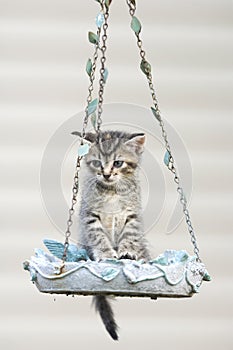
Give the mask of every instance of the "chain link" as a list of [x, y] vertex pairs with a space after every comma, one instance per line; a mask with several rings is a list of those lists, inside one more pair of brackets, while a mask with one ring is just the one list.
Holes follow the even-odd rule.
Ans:
[[[180, 180], [177, 170], [174, 163], [174, 159], [172, 155], [171, 148], [170, 143], [169, 145], [168, 137], [159, 107], [158, 101], [153, 83], [152, 73], [149, 70], [146, 76], [147, 76], [148, 83], [152, 98], [158, 121], [161, 128], [162, 137], [164, 141], [167, 152], [169, 152], [169, 163], [168, 167], [170, 171], [174, 174], [174, 181], [177, 186], [177, 191], [179, 195], [179, 199], [182, 206], [183, 211], [188, 229], [194, 249], [194, 252], [196, 256], [197, 261], [201, 263], [201, 259], [199, 254], [199, 250], [195, 233], [192, 225], [189, 211], [187, 207], [187, 201], [184, 192], [183, 188], [181, 187]], [[146, 53], [143, 49], [142, 41], [140, 38], [140, 33], [135, 33], [137, 40], [137, 45], [139, 49], [140, 56], [142, 60], [145, 60]], [[135, 1], [130, 0], [126, 0], [129, 10], [130, 15], [132, 18], [135, 14], [136, 9], [136, 5]]]
[[[98, 42], [95, 46], [95, 49], [93, 57], [91, 74], [90, 75], [90, 84], [88, 88], [87, 106], [86, 107], [85, 111], [85, 115], [83, 123], [82, 132], [82, 138], [81, 143], [83, 143], [83, 139], [85, 136], [86, 126], [87, 128], [89, 117], [88, 110], [88, 106], [89, 104], [92, 100], [92, 93], [94, 89], [94, 84], [96, 68], [98, 57], [99, 44]], [[101, 33], [101, 28], [98, 28], [97, 35], [99, 38]]]
[[98, 98], [98, 107], [97, 126], [97, 130], [98, 134], [100, 132], [100, 128], [102, 124], [102, 118], [101, 118], [103, 110], [103, 99], [105, 83], [105, 79], [106, 59], [106, 52], [107, 48], [106, 43], [108, 38], [107, 34], [108, 26], [109, 10], [108, 6], [105, 6], [104, 19], [103, 30], [102, 41], [102, 45], [100, 48], [102, 54], [100, 60], [101, 64], [100, 73], [99, 87]]
[[69, 215], [68, 214], [67, 226], [65, 234], [65, 239], [63, 255], [62, 259], [63, 263], [66, 261], [67, 253], [69, 245], [69, 240], [71, 233], [70, 229], [73, 223], [72, 216], [73, 218], [74, 213], [74, 209], [75, 205], [77, 202], [77, 198], [79, 186], [79, 178], [80, 162], [82, 158], [83, 157], [78, 156], [76, 164], [75, 174], [74, 179], [72, 191], [72, 197], [71, 206], [68, 213]]
[[126, 1], [129, 7], [129, 11], [131, 16], [133, 17], [135, 13], [136, 9], [136, 2], [135, 0], [131, 1], [133, 0], [128, 0]]

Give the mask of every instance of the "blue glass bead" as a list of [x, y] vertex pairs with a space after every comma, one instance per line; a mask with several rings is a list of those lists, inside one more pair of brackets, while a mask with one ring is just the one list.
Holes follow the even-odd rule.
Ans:
[[170, 161], [171, 157], [170, 153], [167, 151], [166, 152], [164, 158], [164, 162], [166, 166], [169, 166]]
[[87, 153], [88, 155], [89, 150], [89, 146], [88, 144], [84, 144], [80, 146], [78, 150], [78, 156], [79, 156], [81, 157], [86, 155]]
[[131, 25], [132, 30], [136, 33], [134, 34], [139, 34], [141, 31], [141, 24], [137, 17], [133, 16], [132, 18]]
[[108, 76], [108, 72], [107, 68], [105, 68], [104, 73], [104, 78], [103, 76], [104, 79], [105, 84], [106, 83]]
[[96, 110], [98, 102], [98, 99], [96, 99], [92, 101], [88, 104], [87, 110], [87, 114], [89, 115], [93, 114]]
[[89, 76], [91, 76], [92, 70], [92, 62], [90, 58], [89, 58], [86, 65], [86, 71]]
[[103, 13], [99, 13], [96, 17], [96, 24], [98, 28], [101, 28], [104, 22], [104, 17]]
[[151, 107], [151, 110], [156, 119], [160, 122], [161, 122], [161, 116], [159, 112], [153, 107]]
[[97, 45], [99, 42], [99, 36], [92, 32], [88, 32], [88, 38], [90, 43]]

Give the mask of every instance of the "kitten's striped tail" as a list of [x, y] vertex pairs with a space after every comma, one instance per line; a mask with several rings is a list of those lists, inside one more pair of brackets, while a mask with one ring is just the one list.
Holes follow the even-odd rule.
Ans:
[[114, 319], [114, 316], [113, 311], [107, 297], [99, 295], [94, 297], [93, 300], [94, 306], [95, 304], [96, 311], [98, 311], [106, 328], [106, 329], [111, 336], [114, 340], [118, 340], [117, 328], [118, 328], [116, 323]]

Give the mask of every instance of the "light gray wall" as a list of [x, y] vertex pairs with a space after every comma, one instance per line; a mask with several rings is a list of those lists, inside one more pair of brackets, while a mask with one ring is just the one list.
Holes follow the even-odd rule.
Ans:
[[[85, 107], [88, 81], [85, 71], [85, 64], [93, 49], [87, 41], [87, 30], [95, 30], [94, 19], [98, 9], [98, 2], [89, 0], [46, 0], [35, 1], [0, 0], [1, 64], [0, 68], [1, 102], [0, 152], [1, 164], [1, 212], [1, 308], [0, 349], [38, 349], [93, 348], [112, 349], [117, 345], [112, 343], [90, 305], [91, 298], [56, 297], [55, 303], [52, 296], [40, 295], [29, 280], [29, 275], [22, 270], [22, 262], [33, 254], [34, 247], [42, 247], [42, 239], [46, 237], [62, 239], [61, 234], [51, 222], [44, 209], [41, 198], [39, 178], [41, 162], [45, 148], [55, 131], [69, 119]], [[114, 306], [120, 327], [120, 348], [174, 349], [228, 349], [232, 348], [232, 212], [232, 50], [232, 0], [146, 0], [138, 0], [137, 15], [143, 23], [143, 38], [148, 57], [153, 66], [154, 78], [163, 114], [182, 139], [190, 157], [193, 174], [193, 185], [191, 210], [199, 241], [202, 257], [213, 279], [212, 283], [203, 285], [200, 294], [189, 300], [144, 300], [118, 299]], [[129, 17], [124, 0], [113, 0], [109, 40], [108, 65], [110, 73], [105, 99], [107, 103], [131, 103], [149, 108], [151, 102], [144, 77], [138, 69], [139, 60], [134, 38], [129, 26]], [[192, 249], [183, 222], [171, 235], [165, 234], [167, 222], [166, 215], [172, 212], [171, 198], [175, 200], [174, 190], [170, 178], [165, 176], [168, 204], [159, 220], [149, 235], [156, 255], [166, 248]], [[67, 168], [63, 169], [63, 185], [65, 196], [69, 198], [74, 160], [68, 155]]]

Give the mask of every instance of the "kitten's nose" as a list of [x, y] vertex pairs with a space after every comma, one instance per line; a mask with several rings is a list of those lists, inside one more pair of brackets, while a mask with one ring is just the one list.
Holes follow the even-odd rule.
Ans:
[[110, 178], [111, 174], [103, 174], [103, 177], [107, 180]]

